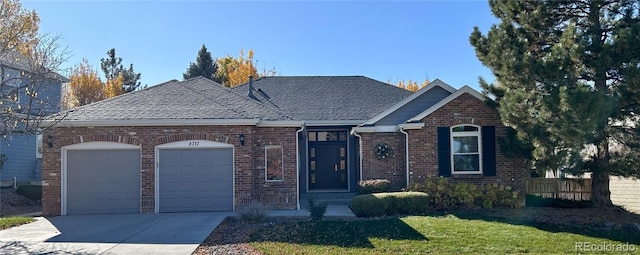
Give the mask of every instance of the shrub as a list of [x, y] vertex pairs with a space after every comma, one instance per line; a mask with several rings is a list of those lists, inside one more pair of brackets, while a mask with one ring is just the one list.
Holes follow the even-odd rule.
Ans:
[[316, 221], [317, 221], [321, 220], [324, 215], [325, 215], [327, 207], [327, 203], [316, 203], [314, 198], [311, 198], [307, 201], [309, 201], [309, 206], [308, 210], [310, 214], [311, 220]]
[[391, 184], [389, 180], [385, 179], [373, 179], [369, 180], [359, 181], [359, 193], [361, 194], [365, 194], [378, 193], [387, 192], [390, 190]]
[[256, 201], [253, 201], [250, 205], [243, 207], [239, 208], [237, 211], [240, 220], [253, 223], [258, 223], [264, 221], [266, 218], [266, 209], [264, 205]]
[[545, 198], [540, 196], [532, 195], [526, 195], [526, 207], [546, 207], [569, 208], [587, 208], [592, 206], [592, 202], [589, 200], [572, 200], [560, 198]]
[[518, 192], [513, 190], [510, 186], [495, 183], [481, 186], [462, 182], [452, 183], [446, 178], [442, 177], [428, 177], [423, 184], [413, 183], [409, 185], [409, 190], [424, 192], [429, 195], [430, 208], [434, 210], [467, 209], [502, 207], [516, 207], [520, 205], [521, 201]]
[[393, 202], [392, 206], [394, 213], [405, 214], [424, 214], [428, 210], [429, 204], [429, 197], [426, 193], [420, 192], [396, 192], [392, 193], [383, 193], [379, 195], [387, 195], [393, 197], [392, 202]]
[[466, 183], [457, 183], [453, 186], [455, 186], [455, 196], [459, 206], [466, 208], [476, 208], [479, 200], [483, 198], [483, 192], [481, 188], [475, 185]]
[[16, 193], [34, 201], [40, 201], [42, 198], [42, 187], [38, 185], [21, 185], [17, 187]]
[[351, 208], [355, 215], [359, 217], [373, 217], [386, 215], [403, 214], [422, 214], [426, 212], [429, 204], [429, 199], [426, 193], [420, 192], [393, 192], [389, 193], [380, 193], [359, 195], [353, 198]]

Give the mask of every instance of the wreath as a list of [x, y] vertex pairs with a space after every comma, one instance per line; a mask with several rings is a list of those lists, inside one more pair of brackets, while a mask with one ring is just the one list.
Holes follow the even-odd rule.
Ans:
[[393, 152], [392, 147], [388, 144], [384, 142], [380, 142], [375, 146], [375, 150], [376, 156], [378, 159], [384, 159], [389, 158], [393, 156]]

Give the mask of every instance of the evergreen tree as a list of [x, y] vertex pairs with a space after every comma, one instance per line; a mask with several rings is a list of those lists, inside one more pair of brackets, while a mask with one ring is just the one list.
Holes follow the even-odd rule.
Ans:
[[198, 52], [196, 63], [191, 63], [187, 69], [187, 71], [183, 74], [183, 78], [187, 79], [199, 76], [203, 76], [204, 77], [220, 83], [219, 79], [215, 77], [218, 67], [216, 63], [212, 58], [211, 53], [207, 49], [204, 43], [201, 48]]
[[133, 69], [133, 65], [131, 63], [128, 69], [125, 69], [122, 64], [122, 58], [116, 56], [115, 48], [112, 48], [106, 53], [109, 57], [101, 59], [101, 67], [105, 75], [107, 82], [117, 79], [119, 75], [122, 75], [123, 82], [122, 87], [123, 92], [126, 93], [134, 91], [141, 85], [139, 81], [141, 74], [139, 73], [135, 73]]
[[611, 205], [609, 186], [609, 175], [640, 176], [640, 120], [639, 116], [640, 98], [640, 0], [599, 1], [591, 0], [490, 0], [492, 13], [501, 21], [483, 35], [476, 26], [469, 39], [480, 61], [492, 71], [496, 78], [494, 85], [479, 79], [484, 92], [494, 99], [493, 103], [499, 110], [503, 122], [517, 131], [518, 141], [531, 145], [532, 150], [522, 150], [539, 171], [559, 169], [571, 173], [592, 172], [592, 201], [597, 205], [604, 206]]

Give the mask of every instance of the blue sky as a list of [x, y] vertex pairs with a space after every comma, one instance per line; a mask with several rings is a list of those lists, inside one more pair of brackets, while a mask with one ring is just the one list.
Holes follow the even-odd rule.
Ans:
[[257, 2], [235, 1], [35, 1], [23, 0], [23, 7], [36, 10], [41, 19], [40, 32], [62, 35], [61, 43], [73, 53], [63, 68], [71, 67], [85, 58], [98, 70], [101, 57], [106, 57], [106, 51], [113, 47], [125, 65], [132, 63], [135, 71], [142, 73], [141, 82], [150, 86], [172, 79], [181, 79], [190, 62], [194, 62], [199, 48], [205, 44], [214, 57], [237, 56], [240, 49], [254, 49], [259, 69], [276, 69], [279, 75], [362, 75], [383, 81], [440, 79], [457, 88], [467, 84], [478, 89], [478, 76], [493, 80], [491, 72], [479, 62], [468, 39], [475, 25], [485, 32], [497, 20], [491, 15], [487, 1], [396, 1], [392, 2], [292, 1], [261, 1]]

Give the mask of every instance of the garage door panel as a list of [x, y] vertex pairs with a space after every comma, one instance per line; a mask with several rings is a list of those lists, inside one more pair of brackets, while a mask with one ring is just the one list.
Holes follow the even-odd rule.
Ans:
[[67, 214], [102, 214], [125, 213], [140, 213], [140, 150], [67, 150]]
[[160, 212], [212, 211], [229, 211], [233, 209], [233, 153], [232, 148], [209, 148], [205, 149], [159, 149], [159, 194]]

